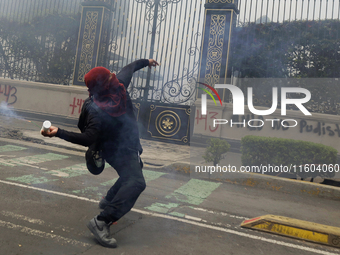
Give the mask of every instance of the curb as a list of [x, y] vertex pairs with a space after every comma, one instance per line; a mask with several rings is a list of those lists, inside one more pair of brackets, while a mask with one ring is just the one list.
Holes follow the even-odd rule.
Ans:
[[294, 238], [298, 239], [331, 246], [335, 247], [340, 248], [340, 228], [315, 223], [281, 216], [273, 215], [266, 215], [258, 217], [252, 219], [246, 220], [241, 223], [241, 227], [268, 232], [273, 234], [277, 234]]
[[340, 187], [336, 187], [332, 186], [285, 178], [266, 175], [254, 173], [243, 173], [239, 172], [231, 173], [224, 173], [223, 176], [214, 174], [210, 175], [209, 173], [194, 173], [193, 167], [186, 163], [176, 163], [165, 166], [161, 168], [163, 171], [170, 172], [175, 172], [187, 175], [197, 179], [205, 179], [250, 187], [259, 188], [267, 190], [276, 191], [288, 194], [307, 195], [318, 197], [323, 197], [332, 199], [336, 200], [340, 200]]

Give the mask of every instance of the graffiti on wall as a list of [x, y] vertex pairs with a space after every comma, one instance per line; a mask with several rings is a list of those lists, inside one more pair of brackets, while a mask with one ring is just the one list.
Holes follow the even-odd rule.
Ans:
[[0, 101], [4, 101], [8, 104], [6, 105], [12, 105], [16, 103], [17, 102], [17, 98], [16, 93], [17, 93], [17, 89], [15, 86], [7, 85], [0, 84]]
[[72, 108], [71, 113], [71, 115], [78, 114], [80, 114], [82, 106], [85, 100], [83, 99], [78, 98], [74, 97], [73, 100], [74, 101], [70, 104], [71, 110]]
[[218, 126], [214, 127], [212, 123], [213, 120], [218, 119], [220, 119], [217, 117], [218, 113], [219, 112], [208, 111], [206, 115], [202, 115], [200, 110], [197, 109], [196, 116], [195, 120], [197, 125], [201, 124], [203, 121], [204, 127], [204, 131], [210, 130], [208, 131], [212, 132], [216, 132], [218, 128]]

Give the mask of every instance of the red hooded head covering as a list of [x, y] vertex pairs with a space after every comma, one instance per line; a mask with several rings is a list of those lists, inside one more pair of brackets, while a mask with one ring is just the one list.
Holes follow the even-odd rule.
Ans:
[[110, 72], [109, 70], [103, 67], [95, 67], [88, 72], [84, 77], [85, 83], [88, 88], [89, 93], [93, 98], [94, 102], [104, 111], [113, 117], [117, 117], [125, 113], [126, 113], [126, 91], [124, 85], [119, 82], [115, 74]]

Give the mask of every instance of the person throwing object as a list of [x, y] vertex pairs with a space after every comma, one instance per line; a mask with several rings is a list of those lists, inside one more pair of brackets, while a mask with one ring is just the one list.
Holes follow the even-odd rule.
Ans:
[[147, 66], [151, 67], [160, 65], [154, 59], [140, 59], [126, 66], [116, 75], [103, 67], [96, 67], [92, 69], [85, 75], [84, 80], [89, 92], [89, 96], [84, 102], [78, 122], [78, 127], [82, 133], [72, 132], [53, 126], [47, 131], [42, 130], [41, 135], [49, 137], [57, 137], [73, 143], [89, 147], [95, 145], [101, 149], [103, 158], [109, 164], [117, 171], [119, 177], [115, 184], [109, 189], [106, 195], [99, 203], [100, 209], [103, 209], [100, 214], [96, 216], [88, 222], [87, 226], [102, 246], [114, 248], [117, 246], [116, 240], [110, 236], [110, 225], [118, 220], [131, 210], [139, 196], [146, 187], [145, 180], [142, 171], [142, 162], [139, 155], [143, 152], [140, 142], [137, 122], [133, 110], [132, 102], [127, 90], [134, 72], [139, 70]]

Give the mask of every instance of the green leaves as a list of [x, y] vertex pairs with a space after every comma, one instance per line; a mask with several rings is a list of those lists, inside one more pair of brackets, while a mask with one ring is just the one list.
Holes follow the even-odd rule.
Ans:
[[69, 84], [69, 80], [73, 72], [74, 61], [76, 53], [77, 38], [79, 30], [79, 14], [67, 14], [49, 13], [34, 18], [28, 22], [21, 23], [3, 18], [0, 21], [0, 39], [2, 42], [3, 52], [0, 48], [0, 59], [2, 56], [5, 62], [5, 67], [11, 78], [18, 77], [25, 79], [32, 79], [36, 81], [61, 84]]
[[288, 76], [301, 78], [310, 77], [326, 77], [331, 78], [340, 77], [340, 42], [339, 38], [340, 20], [319, 20], [317, 21], [296, 21], [281, 23], [268, 23], [264, 24], [246, 23], [243, 27], [235, 29], [233, 33], [232, 43], [233, 58], [232, 62], [234, 69], [241, 71], [243, 77], [263, 78], [274, 77], [280, 78]]
[[205, 160], [205, 162], [213, 162], [213, 165], [216, 166], [220, 161], [220, 160], [224, 158], [224, 154], [228, 152], [230, 148], [230, 144], [226, 141], [221, 139], [215, 138], [212, 138], [206, 142], [210, 145], [207, 148], [204, 156], [202, 156]]
[[[307, 164], [321, 165], [326, 164], [324, 165], [336, 164], [337, 160], [337, 150], [331, 147], [320, 144], [309, 142], [290, 139], [277, 138], [253, 136], [246, 136], [241, 139], [242, 163], [245, 166], [257, 166], [264, 165], [281, 166], [279, 165], [287, 166], [294, 165], [300, 170], [299, 166], [303, 166]], [[312, 171], [307, 172], [299, 173], [305, 177], [316, 177], [314, 176], [330, 177], [334, 176], [334, 172], [326, 171]]]

